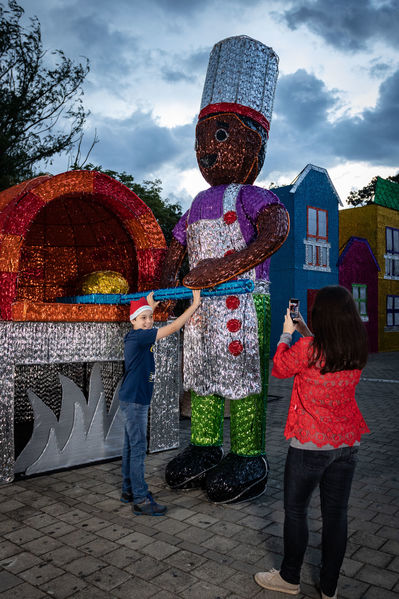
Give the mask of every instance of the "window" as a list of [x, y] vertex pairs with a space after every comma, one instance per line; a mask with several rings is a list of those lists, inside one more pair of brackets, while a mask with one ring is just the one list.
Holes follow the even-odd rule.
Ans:
[[367, 304], [367, 285], [363, 284], [352, 284], [352, 294], [359, 311], [362, 320], [366, 322], [368, 321]]
[[307, 206], [307, 238], [314, 238], [318, 240], [323, 240], [328, 241], [328, 237], [327, 228], [328, 221], [327, 210]]
[[326, 210], [309, 206], [307, 208], [307, 236], [304, 241], [305, 249], [305, 260], [304, 269], [315, 270], [330, 271], [329, 262], [329, 253], [330, 245], [328, 242], [328, 214]]
[[385, 260], [385, 278], [392, 279], [399, 279], [399, 229], [394, 228], [390, 227], [386, 227], [386, 252], [384, 256]]
[[399, 327], [399, 296], [393, 295], [386, 295], [386, 327]]

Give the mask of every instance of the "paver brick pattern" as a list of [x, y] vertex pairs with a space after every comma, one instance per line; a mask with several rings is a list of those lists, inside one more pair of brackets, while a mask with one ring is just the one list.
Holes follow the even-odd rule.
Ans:
[[[225, 506], [209, 504], [201, 489], [181, 492], [172, 491], [165, 486], [163, 475], [165, 465], [177, 450], [150, 455], [147, 459], [147, 477], [151, 489], [158, 500], [168, 505], [168, 514], [162, 518], [136, 517], [131, 512], [131, 506], [119, 502], [121, 478], [119, 460], [15, 481], [11, 484], [0, 486], [0, 597], [4, 599], [41, 599], [51, 597], [58, 599], [215, 599], [284, 598], [281, 594], [260, 589], [253, 581], [253, 573], [280, 565], [283, 548], [283, 474], [287, 443], [283, 436], [292, 380], [282, 381], [271, 378], [269, 390], [271, 395], [281, 397], [269, 403], [267, 421], [267, 450], [271, 471], [266, 494], [252, 502]], [[358, 404], [372, 432], [363, 438], [350, 502], [348, 547], [341, 574], [338, 596], [344, 599], [392, 599], [399, 596], [399, 483], [397, 466], [399, 457], [399, 353], [372, 354], [357, 390]], [[320, 540], [321, 522], [319, 498], [314, 496], [309, 511], [309, 544], [302, 572], [300, 599], [314, 599], [320, 596], [317, 588], [320, 559]], [[181, 445], [186, 446], [189, 438], [189, 421], [184, 419], [181, 423]], [[225, 421], [225, 444], [228, 448], [228, 420]], [[367, 379], [398, 380], [394, 383]]]

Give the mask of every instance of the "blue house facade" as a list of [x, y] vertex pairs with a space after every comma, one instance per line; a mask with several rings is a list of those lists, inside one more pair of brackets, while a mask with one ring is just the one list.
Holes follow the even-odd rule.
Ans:
[[286, 241], [276, 254], [272, 256], [270, 269], [272, 318], [271, 325], [271, 356], [274, 352], [281, 333], [284, 314], [290, 298], [298, 298], [300, 302], [300, 311], [311, 328], [310, 313], [317, 290], [327, 285], [338, 284], [338, 257], [339, 253], [338, 208], [342, 203], [334, 187], [326, 169], [308, 164], [290, 185], [272, 189], [286, 207], [290, 218], [290, 231]]

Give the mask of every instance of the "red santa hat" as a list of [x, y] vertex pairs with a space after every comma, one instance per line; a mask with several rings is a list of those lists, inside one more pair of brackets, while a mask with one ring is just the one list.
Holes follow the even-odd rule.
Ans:
[[148, 305], [147, 299], [144, 297], [138, 300], [132, 301], [130, 303], [130, 320], [132, 320], [136, 318], [140, 313], [146, 310], [151, 310], [152, 313], [154, 311], [153, 310], [149, 304]]

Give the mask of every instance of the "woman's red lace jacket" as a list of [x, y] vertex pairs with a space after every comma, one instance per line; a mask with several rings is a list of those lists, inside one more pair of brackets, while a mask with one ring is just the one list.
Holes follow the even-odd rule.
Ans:
[[308, 351], [313, 337], [303, 337], [290, 348], [285, 342], [278, 345], [273, 361], [272, 375], [278, 378], [287, 378], [295, 376], [285, 431], [285, 438], [295, 437], [302, 443], [311, 441], [319, 447], [330, 443], [334, 448], [344, 444], [352, 446], [356, 441], [360, 441], [361, 435], [369, 431], [355, 400], [355, 390], [360, 378], [361, 370], [345, 370], [333, 373], [322, 374], [317, 366], [308, 367]]

